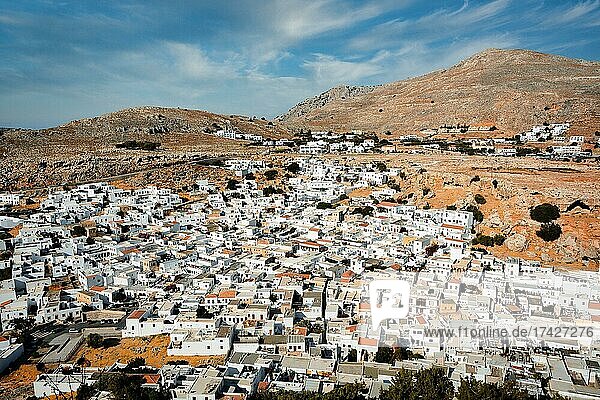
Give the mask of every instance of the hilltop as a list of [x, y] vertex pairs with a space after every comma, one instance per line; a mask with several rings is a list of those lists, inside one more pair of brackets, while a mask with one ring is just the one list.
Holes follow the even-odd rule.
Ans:
[[547, 122], [572, 122], [572, 132], [586, 134], [600, 129], [600, 63], [574, 59], [525, 50], [507, 50], [489, 49], [473, 56], [448, 69], [435, 71], [425, 75], [372, 87], [345, 87], [348, 95], [340, 94], [340, 88], [335, 88], [298, 104], [277, 119], [294, 128], [306, 128], [322, 130], [345, 130], [358, 129], [380, 133], [390, 130], [393, 135], [415, 133], [425, 128], [436, 128], [445, 124], [494, 125], [501, 131], [512, 134], [530, 129], [532, 125]]
[[[217, 130], [228, 129], [241, 132], [261, 135], [266, 138], [286, 138], [288, 132], [270, 121], [234, 115], [226, 116], [198, 110], [156, 107], [139, 107], [126, 109], [91, 118], [79, 119], [57, 127], [39, 130], [5, 129], [0, 136], [0, 167], [5, 173], [0, 179], [0, 190], [12, 190], [100, 179], [194, 161], [206, 157], [235, 154], [240, 155], [251, 154], [257, 151], [247, 146], [248, 142], [221, 138], [214, 135]], [[118, 144], [132, 141], [160, 145], [157, 151], [146, 151], [117, 148]]]

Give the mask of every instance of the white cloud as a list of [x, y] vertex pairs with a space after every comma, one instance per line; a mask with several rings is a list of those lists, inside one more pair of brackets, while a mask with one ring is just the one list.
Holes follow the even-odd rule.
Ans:
[[405, 19], [399, 18], [379, 24], [364, 34], [358, 35], [350, 41], [350, 48], [362, 51], [395, 47], [410, 41], [416, 40], [427, 43], [448, 39], [454, 35], [464, 34], [469, 32], [474, 33], [490, 30], [507, 22], [506, 17], [502, 15], [510, 3], [510, 0], [496, 0], [492, 2], [470, 8], [468, 1], [464, 1], [463, 5], [458, 10], [441, 9], [424, 16], [414, 19]]
[[348, 61], [342, 60], [330, 55], [320, 54], [316, 54], [314, 59], [305, 61], [303, 65], [305, 69], [309, 70], [314, 80], [318, 83], [327, 83], [333, 86], [343, 83], [351, 83], [359, 81], [365, 78], [380, 74], [383, 72], [380, 62], [384, 56], [380, 55], [366, 61]]
[[[568, 23], [581, 20], [584, 17], [593, 17], [591, 14], [599, 9], [600, 2], [597, 0], [587, 1], [579, 3], [569, 8], [565, 11], [556, 16], [555, 23]], [[599, 17], [596, 13], [595, 17]], [[596, 22], [598, 21], [596, 18]]]

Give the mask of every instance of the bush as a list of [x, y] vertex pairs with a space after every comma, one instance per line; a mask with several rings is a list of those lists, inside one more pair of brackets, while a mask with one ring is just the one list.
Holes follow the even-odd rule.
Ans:
[[494, 246], [494, 237], [488, 235], [478, 234], [472, 241], [472, 245], [477, 245], [479, 244], [488, 247]]
[[479, 176], [477, 175], [475, 175], [472, 179], [471, 177], [470, 184], [474, 182], [479, 182], [481, 180]]
[[132, 150], [138, 150], [153, 151], [158, 149], [162, 144], [158, 142], [140, 141], [133, 140], [131, 141], [127, 141], [120, 143], [116, 143], [115, 147], [120, 149], [122, 148]]
[[277, 177], [278, 173], [278, 171], [274, 169], [269, 169], [271, 170], [267, 170], [264, 174], [267, 180], [273, 180]]
[[561, 226], [553, 222], [548, 223], [544, 223], [536, 233], [536, 235], [542, 239], [547, 242], [555, 241], [561, 236], [562, 232]]
[[503, 244], [506, 239], [505, 235], [497, 234], [494, 237], [494, 244], [498, 246], [504, 245]]
[[85, 236], [87, 235], [87, 233], [86, 229], [79, 225], [75, 225], [71, 231], [71, 235], [74, 237]]
[[387, 165], [383, 162], [379, 162], [376, 164], [376, 168], [381, 172], [386, 172], [388, 170]]
[[95, 333], [91, 333], [88, 337], [87, 339], [87, 343], [89, 347], [95, 348], [99, 348], [103, 346], [103, 341], [104, 343], [103, 337], [100, 335]]
[[297, 162], [293, 162], [288, 165], [287, 165], [286, 169], [290, 172], [294, 174], [296, 174], [300, 171], [300, 167], [298, 163]]
[[472, 205], [469, 206], [464, 209], [464, 210], [472, 213], [473, 215], [474, 220], [477, 222], [482, 222], [484, 217], [482, 212], [476, 206]]
[[548, 223], [560, 217], [560, 213], [558, 207], [554, 205], [548, 203], [544, 203], [534, 207], [534, 208], [530, 210], [530, 217], [534, 220], [541, 223]]
[[373, 211], [374, 211], [373, 207], [369, 206], [364, 206], [366, 207], [356, 207], [352, 212], [352, 214], [361, 214], [363, 217], [368, 215], [372, 215]]
[[227, 186], [226, 186], [228, 190], [236, 190], [237, 186], [239, 183], [238, 181], [234, 179], [230, 179], [227, 184]]
[[136, 369], [142, 367], [146, 365], [146, 361], [144, 358], [140, 357], [137, 357], [132, 359], [128, 362], [127, 367], [129, 369]]
[[284, 193], [282, 189], [278, 188], [274, 188], [273, 186], [271, 186], [263, 188], [263, 195], [269, 197], [273, 195], [274, 194], [282, 194]]
[[580, 200], [576, 200], [567, 207], [566, 211], [568, 212], [578, 207], [582, 209], [590, 210], [590, 207], [585, 203]]
[[476, 203], [481, 205], [486, 204], [486, 199], [480, 194], [476, 194], [474, 197]]
[[331, 203], [323, 202], [319, 202], [316, 207], [316, 208], [321, 210], [325, 209], [329, 209], [333, 208]]

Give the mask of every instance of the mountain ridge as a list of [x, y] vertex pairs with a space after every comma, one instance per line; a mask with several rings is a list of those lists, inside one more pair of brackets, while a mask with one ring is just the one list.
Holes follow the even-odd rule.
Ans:
[[[446, 69], [437, 70], [418, 76], [374, 86], [372, 90], [347, 98], [331, 98], [321, 104], [304, 100], [277, 119], [293, 129], [303, 128], [325, 130], [347, 130], [358, 129], [380, 133], [388, 131], [395, 135], [413, 133], [426, 128], [436, 128], [444, 124], [468, 124], [473, 125], [494, 124], [502, 131], [513, 134], [529, 129], [531, 125], [546, 122], [572, 122], [574, 132], [589, 133], [600, 129], [600, 63], [596, 61], [574, 59], [562, 56], [521, 49], [502, 50], [491, 48], [475, 54]], [[330, 90], [310, 99], [318, 99]]]

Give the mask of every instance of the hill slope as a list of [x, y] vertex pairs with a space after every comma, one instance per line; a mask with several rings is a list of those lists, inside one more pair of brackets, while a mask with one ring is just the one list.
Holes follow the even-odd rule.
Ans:
[[449, 69], [437, 71], [418, 77], [390, 83], [369, 89], [362, 93], [359, 88], [354, 88], [355, 95], [349, 97], [320, 95], [299, 104], [277, 119], [293, 127], [340, 130], [361, 129], [380, 133], [389, 130], [396, 135], [415, 132], [425, 128], [436, 128], [441, 125], [461, 123], [471, 125], [494, 124], [501, 130], [513, 134], [529, 129], [531, 125], [546, 122], [572, 122], [572, 132], [591, 133], [600, 129], [600, 63], [572, 59], [524, 50], [507, 50], [489, 49], [473, 56]]
[[[104, 179], [111, 176], [151, 170], [162, 166], [192, 162], [198, 157], [234, 154], [241, 156], [259, 151], [246, 146], [246, 142], [221, 138], [208, 133], [228, 126], [241, 132], [259, 134], [270, 138], [288, 137], [288, 132], [266, 120], [254, 120], [240, 116], [225, 116], [204, 111], [155, 107], [140, 107], [127, 109], [91, 118], [80, 119], [58, 127], [41, 130], [8, 129], [0, 132], [0, 184], [0, 190], [11, 190]], [[115, 144], [131, 140], [161, 143], [159, 151], [117, 149]]]

